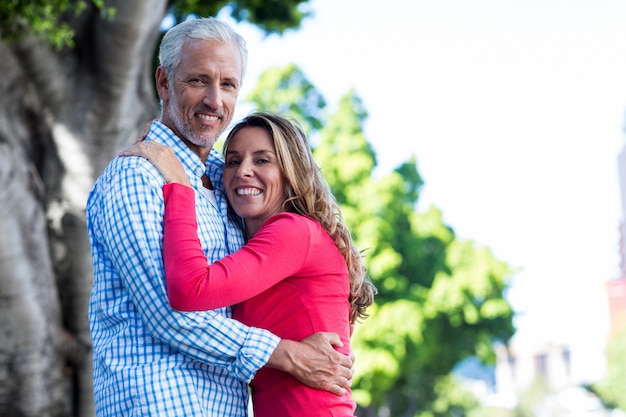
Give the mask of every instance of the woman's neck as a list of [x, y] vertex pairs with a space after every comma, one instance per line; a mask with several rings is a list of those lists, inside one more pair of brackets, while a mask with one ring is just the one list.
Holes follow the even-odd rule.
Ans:
[[244, 219], [244, 228], [245, 230], [246, 240], [250, 240], [258, 231], [260, 229], [260, 225], [257, 225], [256, 222]]

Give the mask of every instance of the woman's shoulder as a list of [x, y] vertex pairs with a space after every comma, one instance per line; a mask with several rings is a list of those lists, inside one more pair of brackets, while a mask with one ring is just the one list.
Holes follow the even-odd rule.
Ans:
[[275, 224], [279, 224], [284, 227], [293, 227], [314, 228], [318, 228], [322, 226], [317, 221], [306, 216], [291, 212], [280, 212], [269, 217], [263, 226]]
[[287, 229], [292, 231], [294, 235], [297, 233], [318, 233], [322, 230], [322, 226], [315, 220], [303, 215], [286, 211], [284, 211], [269, 217], [262, 227]]

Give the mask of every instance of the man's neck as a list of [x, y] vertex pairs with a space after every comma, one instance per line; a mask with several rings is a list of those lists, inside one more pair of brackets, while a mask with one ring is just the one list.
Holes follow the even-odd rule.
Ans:
[[179, 131], [176, 128], [174, 124], [164, 120], [162, 117], [159, 121], [166, 126], [191, 150], [205, 163], [211, 151], [212, 147], [210, 146], [200, 146], [193, 143], [187, 139], [183, 137]]
[[210, 179], [206, 174], [204, 174], [201, 179], [204, 187], [210, 190], [212, 190], [214, 189]]

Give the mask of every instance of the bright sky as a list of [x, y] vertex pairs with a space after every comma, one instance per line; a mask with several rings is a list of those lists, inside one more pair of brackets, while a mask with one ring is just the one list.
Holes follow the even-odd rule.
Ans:
[[509, 299], [518, 313], [516, 344], [538, 347], [551, 342], [571, 345], [575, 376], [581, 379], [597, 378], [603, 366], [602, 350], [608, 327], [603, 282], [618, 275], [618, 227], [621, 217], [616, 159], [625, 139], [622, 129], [626, 118], [626, 2], [619, 0], [363, 0], [312, 0], [309, 5], [315, 16], [305, 21], [300, 30], [262, 40], [260, 32], [244, 24], [237, 28], [249, 41], [250, 59], [243, 95], [247, 94], [263, 70], [292, 63], [298, 64], [334, 108], [341, 96], [354, 87], [370, 114], [364, 133], [377, 152], [380, 174], [387, 173], [414, 153], [425, 183], [419, 209], [434, 205], [442, 210], [445, 222], [454, 229], [458, 237], [490, 247], [497, 258], [522, 271], [513, 278]]

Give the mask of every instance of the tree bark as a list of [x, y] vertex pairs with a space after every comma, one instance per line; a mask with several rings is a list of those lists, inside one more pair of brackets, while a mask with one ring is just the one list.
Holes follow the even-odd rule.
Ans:
[[90, 340], [87, 312], [92, 280], [91, 256], [85, 221], [85, 203], [92, 184], [105, 166], [116, 153], [135, 139], [146, 122], [158, 116], [158, 106], [153, 87], [152, 56], [159, 38], [159, 27], [167, 7], [167, 0], [126, 1], [110, 0], [106, 5], [117, 10], [113, 20], [101, 17], [98, 10], [91, 9], [70, 21], [77, 34], [75, 48], [56, 51], [42, 44], [35, 37], [27, 37], [13, 44], [0, 43], [0, 162], [0, 333], [0, 416], [72, 416], [85, 417], [94, 415], [91, 373]]

